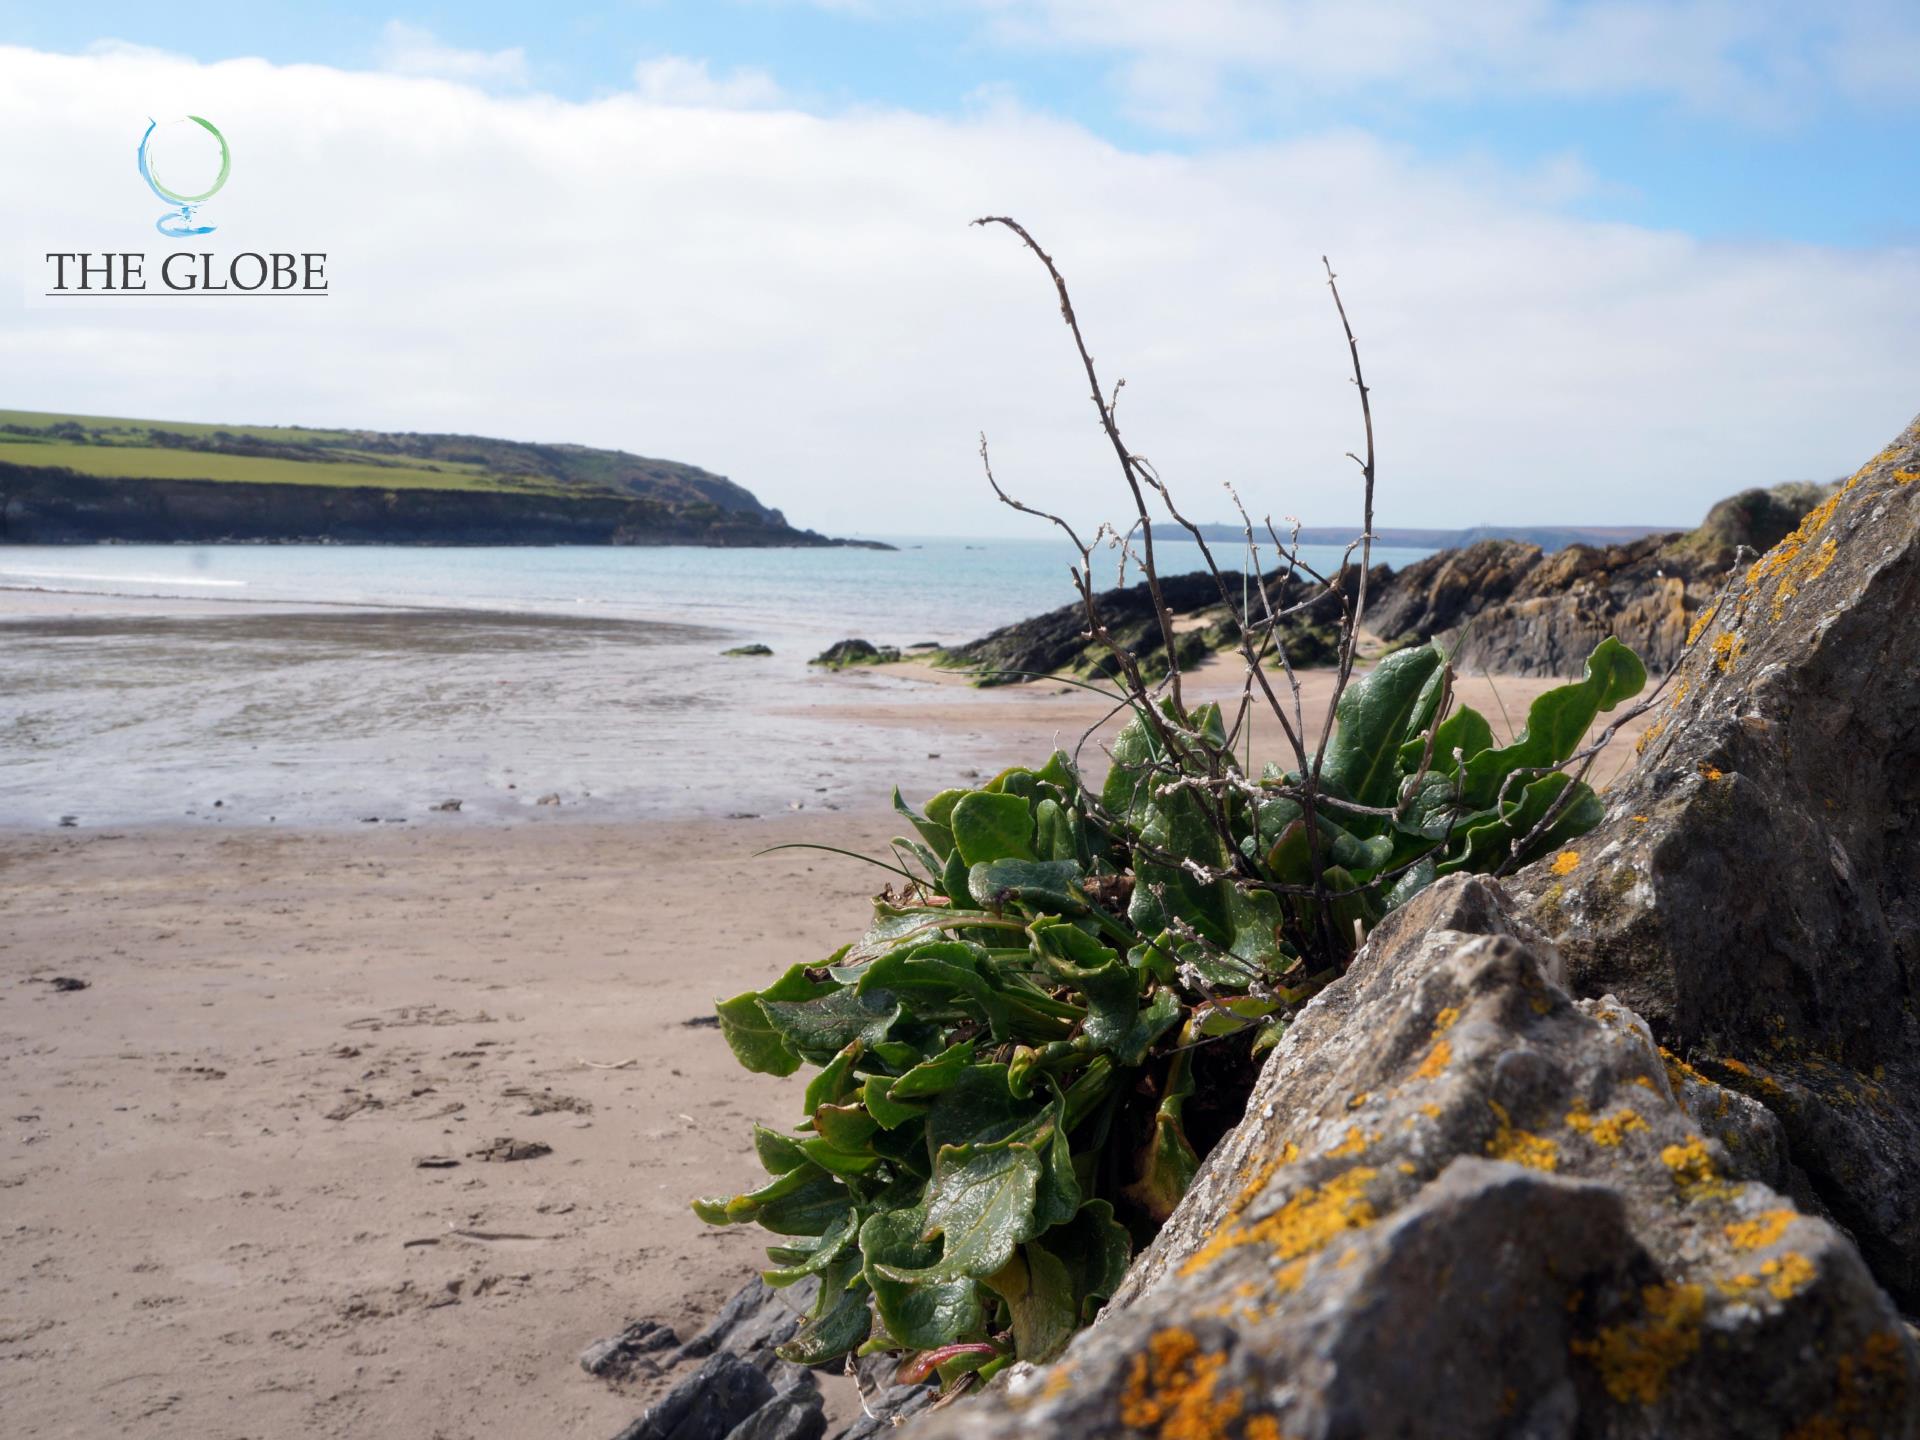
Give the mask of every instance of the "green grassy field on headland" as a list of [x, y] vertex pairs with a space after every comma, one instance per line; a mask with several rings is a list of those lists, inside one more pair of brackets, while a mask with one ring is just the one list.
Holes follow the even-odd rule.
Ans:
[[284, 484], [665, 498], [741, 511], [761, 508], [743, 488], [692, 466], [574, 445], [548, 445], [466, 436], [163, 421], [0, 409], [0, 463], [72, 470], [79, 474], [116, 479], [156, 478]]
[[536, 443], [468, 435], [163, 421], [0, 409], [0, 543], [319, 541], [414, 544], [671, 544], [771, 546], [843, 543], [790, 526], [784, 516], [729, 479], [692, 465], [574, 444]]

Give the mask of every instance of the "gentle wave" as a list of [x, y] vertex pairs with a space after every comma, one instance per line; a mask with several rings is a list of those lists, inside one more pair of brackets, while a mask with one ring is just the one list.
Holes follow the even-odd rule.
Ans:
[[249, 583], [245, 580], [161, 575], [119, 574], [95, 574], [60, 571], [45, 571], [0, 569], [0, 579], [50, 579], [71, 582], [85, 582], [115, 584], [146, 584], [244, 588]]

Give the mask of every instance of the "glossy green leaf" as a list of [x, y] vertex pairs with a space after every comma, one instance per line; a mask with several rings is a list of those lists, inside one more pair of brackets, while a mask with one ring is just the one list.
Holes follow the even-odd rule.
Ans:
[[858, 1242], [864, 1259], [864, 1277], [873, 1294], [875, 1307], [886, 1331], [908, 1350], [930, 1350], [968, 1338], [984, 1338], [985, 1315], [980, 1300], [981, 1288], [973, 1279], [934, 1276], [930, 1271], [939, 1255], [939, 1244], [925, 1238], [927, 1218], [924, 1206], [871, 1215], [862, 1225]]
[[809, 1320], [775, 1351], [780, 1358], [794, 1364], [809, 1366], [824, 1365], [852, 1352], [867, 1338], [872, 1326], [872, 1314], [866, 1281], [856, 1275], [849, 1286], [832, 1290], [823, 1284], [821, 1298], [824, 1309]]
[[1646, 682], [1646, 669], [1635, 653], [1612, 637], [1605, 638], [1588, 657], [1583, 680], [1545, 692], [1532, 701], [1525, 729], [1512, 745], [1476, 754], [1467, 764], [1467, 798], [1478, 807], [1494, 805], [1506, 776], [1517, 770], [1536, 769], [1564, 761], [1575, 752], [1598, 714], [1637, 694]]
[[1036, 1233], [1034, 1204], [1043, 1166], [1032, 1146], [1012, 1141], [991, 1144], [948, 1146], [939, 1151], [928, 1187], [927, 1234], [939, 1233], [943, 1241], [941, 1257], [934, 1268], [942, 1275], [983, 1279], [1005, 1264], [1015, 1245]]
[[1066, 859], [1038, 861], [1010, 860], [976, 863], [969, 872], [968, 889], [973, 902], [995, 911], [1017, 903], [1039, 912], [1077, 914], [1086, 912], [1089, 902], [1081, 887], [1082, 871], [1077, 861]]
[[1395, 652], [1379, 662], [1371, 672], [1348, 685], [1337, 707], [1337, 728], [1327, 747], [1320, 780], [1340, 795], [1369, 807], [1394, 805], [1399, 777], [1398, 755], [1411, 723], [1420, 712], [1424, 687], [1443, 662], [1439, 650], [1429, 645]]
[[792, 1257], [788, 1264], [762, 1272], [762, 1278], [770, 1287], [783, 1288], [792, 1285], [809, 1275], [819, 1274], [844, 1256], [854, 1244], [858, 1228], [858, 1211], [849, 1207], [840, 1218], [810, 1245], [794, 1248], [787, 1253]]
[[1030, 804], [1023, 796], [975, 791], [964, 796], [954, 805], [951, 822], [957, 849], [969, 866], [1005, 859], [1033, 860], [1033, 822]]
[[778, 981], [760, 992], [748, 992], [715, 1004], [721, 1030], [738, 1061], [749, 1071], [784, 1076], [794, 1072], [803, 1058], [764, 1009], [765, 1002], [806, 1002], [830, 992], [832, 985], [809, 978], [807, 965], [791, 966]]
[[[897, 786], [892, 790], [892, 803], [895, 810], [909, 821], [938, 859], [943, 862], [953, 850], [953, 837], [950, 827], [944, 823], [915, 813], [905, 802]], [[939, 867], [937, 863], [933, 868], [937, 874]]]
[[902, 1011], [898, 999], [883, 991], [863, 992], [850, 988], [839, 988], [816, 999], [795, 1002], [761, 999], [760, 1006], [773, 1026], [792, 1049], [816, 1063], [822, 1063], [857, 1039], [868, 1046], [884, 1039]]
[[868, 1113], [878, 1125], [887, 1130], [892, 1130], [926, 1114], [927, 1105], [904, 1102], [891, 1093], [896, 1082], [893, 1078], [882, 1076], [868, 1076], [862, 1088], [862, 1102]]
[[960, 1041], [909, 1069], [893, 1081], [889, 1091], [894, 1101], [934, 1096], [954, 1086], [972, 1063], [975, 1045], [970, 1041]]

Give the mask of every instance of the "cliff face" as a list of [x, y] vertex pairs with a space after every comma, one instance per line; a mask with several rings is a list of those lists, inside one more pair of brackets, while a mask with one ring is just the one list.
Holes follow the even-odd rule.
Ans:
[[570, 496], [474, 490], [405, 489], [219, 481], [103, 478], [65, 470], [0, 464], [0, 543], [93, 543], [107, 540], [150, 543], [297, 542], [465, 545], [590, 544], [594, 545], [821, 546], [849, 544], [789, 526], [777, 511], [733, 509], [709, 503], [676, 504], [615, 494]]

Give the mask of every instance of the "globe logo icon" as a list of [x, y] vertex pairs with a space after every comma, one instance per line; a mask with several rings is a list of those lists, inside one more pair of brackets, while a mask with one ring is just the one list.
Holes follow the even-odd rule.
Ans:
[[165, 122], [150, 120], [137, 151], [140, 174], [156, 195], [171, 208], [155, 222], [157, 231], [171, 238], [185, 238], [213, 233], [214, 225], [194, 223], [197, 209], [221, 190], [229, 177], [231, 160], [228, 144], [216, 126], [201, 116], [189, 115]]

